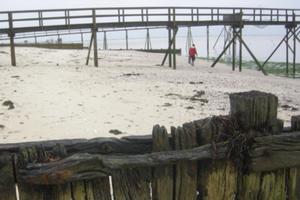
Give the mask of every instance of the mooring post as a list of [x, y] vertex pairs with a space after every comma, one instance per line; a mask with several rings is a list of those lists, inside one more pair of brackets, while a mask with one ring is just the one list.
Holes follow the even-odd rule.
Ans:
[[10, 40], [10, 44], [11, 58], [11, 62], [12, 66], [16, 66], [16, 62], [15, 47], [14, 38], [15, 34], [13, 30], [13, 17], [11, 12], [8, 13], [9, 23], [9, 27], [10, 31], [8, 35], [9, 35]]
[[126, 50], [130, 49], [129, 48], [128, 43], [128, 30], [126, 28], [125, 32], [126, 42]]
[[210, 47], [209, 36], [210, 32], [209, 31], [209, 24], [207, 27], [207, 59], [208, 61], [210, 56], [209, 51]]
[[92, 12], [93, 16], [93, 31], [92, 29], [93, 33], [94, 47], [94, 66], [97, 67], [98, 67], [98, 55], [97, 40], [97, 32], [96, 17], [96, 11], [94, 8]]

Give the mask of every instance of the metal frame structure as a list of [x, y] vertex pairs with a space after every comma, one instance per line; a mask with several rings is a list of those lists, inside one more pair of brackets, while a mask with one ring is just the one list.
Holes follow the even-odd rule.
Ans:
[[[169, 59], [169, 66], [176, 70], [176, 58], [175, 54], [176, 44], [176, 35], [179, 27], [206, 26], [216, 26], [218, 25], [236, 27], [238, 31], [234, 30], [234, 36], [231, 42], [233, 44], [234, 58], [235, 56], [235, 49], [236, 39], [240, 40], [240, 46], [243, 44], [254, 59], [254, 55], [247, 47], [246, 43], [243, 41], [241, 27], [249, 25], [282, 25], [294, 29], [290, 31], [294, 36], [294, 41], [299, 40], [296, 30], [300, 20], [300, 9], [257, 8], [217, 7], [125, 7], [127, 8], [118, 7], [116, 8], [93, 8], [71, 9], [37, 10], [16, 11], [8, 12], [0, 12], [0, 34], [7, 34], [10, 39], [12, 65], [16, 66], [15, 49], [14, 41], [16, 33], [34, 32], [54, 30], [89, 29], [92, 31], [92, 41], [94, 48], [94, 65], [98, 67], [97, 48], [97, 33], [100, 28], [111, 28], [146, 27], [160, 26], [167, 27], [169, 36], [168, 45], [168, 50], [162, 64], [164, 64], [167, 56]], [[296, 55], [295, 44], [293, 46], [294, 61]], [[235, 67], [235, 62], [233, 58], [233, 70]], [[260, 64], [259, 68], [264, 72], [263, 68]], [[287, 48], [290, 48], [287, 41]], [[240, 61], [240, 71], [241, 69], [241, 59]], [[242, 54], [240, 51], [240, 59]]]

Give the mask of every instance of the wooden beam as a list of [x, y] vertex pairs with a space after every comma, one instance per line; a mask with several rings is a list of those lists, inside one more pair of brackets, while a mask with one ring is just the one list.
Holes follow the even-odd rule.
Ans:
[[[33, 164], [29, 165], [24, 169], [19, 170], [23, 180], [24, 181], [35, 184], [56, 184], [80, 180], [90, 179], [107, 176], [117, 169], [149, 167], [171, 164], [180, 161], [190, 161], [212, 159], [223, 159], [227, 157], [228, 147], [226, 142], [223, 142], [216, 144], [216, 151], [210, 144], [195, 148], [177, 151], [166, 151], [140, 155], [114, 156], [83, 154], [76, 154], [60, 161], [44, 164]], [[289, 134], [275, 135], [255, 138], [250, 152], [250, 171], [270, 171], [284, 168], [288, 168], [300, 166], [300, 132], [287, 133]]]
[[0, 144], [0, 152], [19, 153], [20, 149], [29, 147], [38, 146], [42, 146], [46, 150], [52, 150], [55, 146], [60, 145], [64, 145], [69, 155], [70, 154], [74, 154], [79, 152], [84, 153], [89, 153], [93, 154], [97, 153], [104, 154], [130, 154], [147, 153], [151, 152], [152, 144], [152, 139], [151, 135], [146, 135], [144, 136], [133, 136], [125, 137], [120, 139], [114, 138], [96, 138], [88, 140], [86, 139], [55, 140], [49, 141], [34, 142], [5, 144]]

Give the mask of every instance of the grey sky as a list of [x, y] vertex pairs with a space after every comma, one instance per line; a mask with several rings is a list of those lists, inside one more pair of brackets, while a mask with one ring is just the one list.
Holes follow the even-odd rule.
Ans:
[[123, 7], [127, 6], [131, 7], [140, 6], [181, 6], [214, 7], [225, 7], [223, 6], [232, 7], [265, 7], [288, 8], [300, 8], [300, 1], [298, 0], [239, 0], [210, 0], [208, 1], [198, 0], [138, 0], [2, 0], [0, 10], [4, 11], [11, 10], [17, 10], [40, 9], [68, 8], [96, 7]]

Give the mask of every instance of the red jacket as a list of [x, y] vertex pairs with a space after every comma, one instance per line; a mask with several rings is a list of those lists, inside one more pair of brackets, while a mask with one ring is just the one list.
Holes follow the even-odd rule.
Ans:
[[189, 49], [189, 56], [194, 57], [197, 53], [197, 52], [196, 48], [192, 47]]

